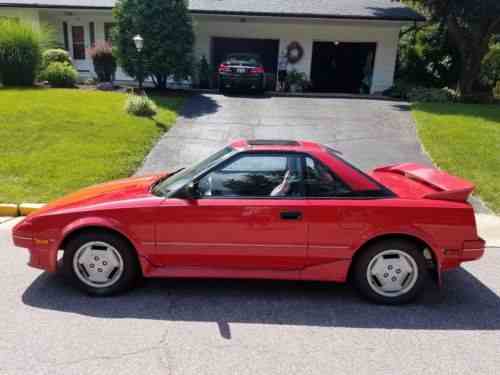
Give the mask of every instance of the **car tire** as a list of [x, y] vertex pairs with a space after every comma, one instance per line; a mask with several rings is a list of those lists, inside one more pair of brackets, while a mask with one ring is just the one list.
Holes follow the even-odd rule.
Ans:
[[421, 251], [415, 243], [402, 239], [394, 239], [375, 243], [364, 250], [354, 264], [353, 275], [354, 281], [357, 288], [363, 296], [370, 300], [381, 304], [396, 305], [408, 303], [415, 299], [422, 290], [428, 276], [428, 270], [426, 261]]
[[110, 296], [124, 292], [132, 288], [141, 276], [139, 263], [134, 249], [129, 242], [120, 236], [106, 232], [85, 232], [71, 239], [65, 247], [63, 259], [63, 272], [77, 288], [93, 296]]

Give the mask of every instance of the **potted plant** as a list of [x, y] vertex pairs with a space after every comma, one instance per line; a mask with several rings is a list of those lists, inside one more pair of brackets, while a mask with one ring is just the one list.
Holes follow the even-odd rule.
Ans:
[[308, 82], [307, 75], [294, 69], [287, 73], [287, 84], [291, 92], [303, 92], [306, 87], [307, 87]]

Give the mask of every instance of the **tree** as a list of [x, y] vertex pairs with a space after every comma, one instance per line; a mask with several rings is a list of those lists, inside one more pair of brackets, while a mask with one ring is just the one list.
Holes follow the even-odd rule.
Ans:
[[500, 29], [500, 1], [496, 0], [409, 0], [410, 3], [423, 7], [429, 15], [431, 20], [438, 23], [447, 30], [448, 36], [457, 49], [460, 56], [460, 72], [458, 86], [459, 91], [462, 96], [468, 96], [472, 91], [474, 85], [479, 77], [482, 62], [489, 49], [490, 40]]
[[138, 70], [139, 56], [132, 39], [135, 35], [140, 34], [144, 40], [144, 47], [142, 53], [143, 72], [145, 77], [150, 76], [157, 87], [165, 89], [168, 76], [173, 75], [178, 78], [185, 78], [191, 73], [192, 63], [192, 53], [194, 41], [194, 35], [192, 23], [185, 0], [118, 0], [114, 12], [116, 23], [113, 34], [113, 43], [116, 48], [119, 63], [130, 76], [137, 77]]

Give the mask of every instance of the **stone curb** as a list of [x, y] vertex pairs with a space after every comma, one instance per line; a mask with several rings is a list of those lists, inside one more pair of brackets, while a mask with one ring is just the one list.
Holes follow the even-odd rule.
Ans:
[[9, 217], [26, 216], [42, 208], [45, 204], [32, 203], [10, 204], [2, 203], [0, 206], [0, 217]]

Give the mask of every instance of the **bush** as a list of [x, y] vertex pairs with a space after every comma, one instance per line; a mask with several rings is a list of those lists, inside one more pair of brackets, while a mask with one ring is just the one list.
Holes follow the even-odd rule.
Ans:
[[383, 94], [390, 97], [398, 99], [407, 100], [408, 100], [408, 96], [409, 92], [415, 88], [416, 86], [413, 84], [403, 80], [397, 80], [392, 87], [384, 91]]
[[491, 88], [494, 87], [497, 82], [500, 81], [500, 43], [496, 43], [491, 46], [489, 52], [485, 57], [482, 64], [480, 78], [481, 83], [487, 87]]
[[45, 70], [41, 73], [40, 78], [49, 82], [52, 87], [74, 87], [78, 77], [78, 73], [75, 68], [71, 65], [67, 63], [59, 62], [54, 62], [49, 64]]
[[106, 42], [98, 42], [95, 46], [89, 49], [89, 53], [92, 59], [95, 71], [100, 82], [110, 82], [112, 81], [117, 68], [116, 60], [113, 54], [112, 48], [110, 44]]
[[444, 103], [449, 102], [453, 100], [455, 95], [453, 91], [446, 88], [442, 89], [430, 88], [419, 87], [415, 87], [408, 92], [408, 100], [412, 102], [431, 102]]
[[34, 84], [41, 62], [42, 50], [44, 39], [44, 32], [35, 28], [30, 24], [14, 20], [7, 20], [0, 20], [0, 76], [4, 85], [9, 86], [30, 86]]
[[125, 108], [126, 112], [133, 115], [137, 116], [146, 117], [153, 117], [157, 112], [157, 108], [154, 102], [146, 96], [133, 95], [129, 95], [126, 101]]
[[499, 80], [496, 84], [496, 85], [493, 90], [493, 95], [496, 99], [500, 99], [500, 82]]
[[71, 64], [72, 64], [72, 62], [69, 54], [66, 50], [60, 49], [49, 49], [45, 51], [44, 51], [42, 55], [42, 65], [44, 70], [49, 64], [56, 62]]

